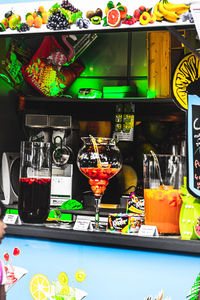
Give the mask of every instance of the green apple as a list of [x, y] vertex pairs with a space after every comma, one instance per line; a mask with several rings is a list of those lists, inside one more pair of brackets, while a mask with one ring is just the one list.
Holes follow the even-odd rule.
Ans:
[[19, 21], [20, 24], [21, 22], [21, 16], [16, 14], [17, 17]]
[[18, 15], [13, 14], [10, 18], [9, 21], [9, 25], [10, 29], [14, 30], [15, 28], [16, 30], [16, 26], [20, 23], [19, 17], [18, 19]]

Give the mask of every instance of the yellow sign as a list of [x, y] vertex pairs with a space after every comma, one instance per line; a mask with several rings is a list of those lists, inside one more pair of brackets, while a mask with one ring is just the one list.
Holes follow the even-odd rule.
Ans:
[[199, 95], [200, 93], [199, 83], [200, 81], [200, 62], [199, 58], [192, 53], [186, 55], [179, 63], [174, 73], [172, 84], [172, 86], [173, 98], [176, 103], [181, 109], [186, 110], [188, 109], [188, 94], [194, 94]]

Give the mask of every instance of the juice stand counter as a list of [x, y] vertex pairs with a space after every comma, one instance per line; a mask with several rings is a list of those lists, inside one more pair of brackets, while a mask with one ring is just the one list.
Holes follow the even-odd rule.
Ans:
[[70, 229], [55, 228], [43, 225], [8, 225], [5, 237], [1, 246], [1, 258], [9, 271], [9, 284], [7, 294], [7, 300], [15, 298], [24, 300], [33, 299], [86, 299], [90, 300], [115, 299], [142, 299], [152, 299], [163, 292], [163, 299], [170, 297], [175, 300], [192, 299], [198, 298], [186, 298], [190, 293], [200, 271], [200, 247], [199, 240], [182, 240], [177, 236], [144, 237], [135, 235], [125, 235], [116, 233], [88, 231], [81, 231]]

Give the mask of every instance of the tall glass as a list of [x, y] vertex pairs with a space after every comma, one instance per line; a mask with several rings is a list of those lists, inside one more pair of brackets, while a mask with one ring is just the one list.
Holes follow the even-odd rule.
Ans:
[[20, 162], [19, 191], [18, 204], [19, 215], [22, 221], [28, 223], [40, 223], [44, 222], [47, 218], [49, 213], [50, 199], [51, 181], [51, 158], [50, 143], [37, 142], [21, 141]]
[[116, 145], [115, 140], [110, 138], [92, 137], [83, 137], [82, 140], [84, 144], [82, 148], [79, 151], [77, 159], [77, 164], [80, 170], [85, 176], [89, 178], [89, 183], [94, 194], [95, 198], [95, 229], [99, 231], [99, 210], [102, 197], [110, 179], [120, 171], [122, 164], [122, 160], [120, 152]]
[[185, 157], [178, 155], [156, 155], [156, 159], [151, 155], [144, 154], [144, 191], [145, 213], [145, 225], [153, 225], [157, 226], [159, 233], [179, 234], [179, 218], [180, 210], [182, 203], [180, 195], [181, 191], [180, 188], [183, 183], [183, 178], [185, 174]]

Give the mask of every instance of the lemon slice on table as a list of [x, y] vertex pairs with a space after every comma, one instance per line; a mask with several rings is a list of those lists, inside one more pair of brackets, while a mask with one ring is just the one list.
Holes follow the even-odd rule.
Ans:
[[192, 53], [186, 55], [179, 63], [175, 70], [173, 77], [172, 84], [172, 95], [173, 99], [175, 102], [181, 109], [186, 110], [188, 109], [188, 94], [195, 94], [200, 95], [200, 89], [199, 85], [200, 79], [200, 59]]
[[66, 273], [64, 272], [60, 272], [59, 277], [58, 275], [58, 280], [62, 286], [66, 286], [68, 283], [68, 277]]
[[60, 292], [60, 295], [68, 295], [70, 290], [68, 285], [64, 285], [66, 286], [63, 286]]
[[48, 279], [45, 275], [41, 274], [37, 274], [33, 276], [30, 282], [30, 285], [29, 285], [31, 296], [36, 300], [45, 300], [49, 298], [51, 291], [51, 287], [50, 283]]
[[85, 280], [86, 276], [85, 272], [82, 270], [78, 270], [75, 274], [75, 279], [79, 282], [81, 282]]

